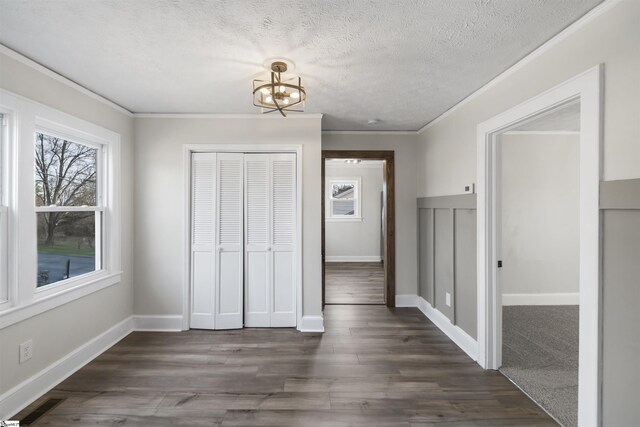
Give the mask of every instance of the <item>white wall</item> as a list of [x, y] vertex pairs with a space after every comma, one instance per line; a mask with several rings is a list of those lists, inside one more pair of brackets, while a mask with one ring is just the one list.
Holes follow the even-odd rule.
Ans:
[[361, 221], [337, 221], [329, 219], [325, 221], [325, 258], [328, 262], [335, 261], [381, 261], [381, 192], [383, 188], [383, 162], [352, 164], [336, 164], [328, 159], [325, 169], [325, 181], [329, 182], [332, 178], [360, 178], [361, 182], [360, 192], [361, 206]]
[[184, 274], [184, 210], [183, 144], [301, 144], [303, 148], [303, 202], [303, 312], [304, 316], [321, 314], [321, 218], [320, 214], [321, 158], [321, 118], [281, 117], [257, 115], [252, 118], [135, 118], [135, 216], [136, 220], [135, 239], [136, 257], [135, 276], [135, 313], [139, 315], [182, 315]]
[[[579, 134], [506, 134], [501, 136], [502, 158], [502, 253], [503, 267], [500, 272], [501, 277], [502, 293], [510, 295], [512, 300], [519, 295], [521, 301], [526, 301], [527, 295], [538, 294], [579, 293]], [[544, 302], [548, 304], [564, 302], [550, 295], [545, 295]]]
[[416, 153], [416, 136], [411, 134], [393, 133], [386, 134], [382, 133], [373, 134], [361, 133], [323, 133], [322, 138], [322, 150], [389, 150], [395, 152], [396, 230], [396, 295], [417, 295], [417, 223], [416, 176], [417, 172]]
[[[132, 168], [133, 164], [133, 118], [117, 110], [7, 55], [0, 53], [0, 87], [113, 131], [121, 134], [121, 158], [122, 254], [123, 277], [120, 283], [0, 330], [0, 394], [39, 373], [103, 332], [132, 315], [133, 311], [133, 198]], [[34, 348], [34, 357], [22, 366], [18, 362], [18, 344], [33, 338]], [[32, 137], [27, 136], [21, 143], [33, 144]]]
[[463, 192], [464, 184], [476, 181], [476, 130], [478, 124], [601, 63], [605, 63], [604, 82], [604, 180], [628, 179], [640, 177], [640, 102], [640, 81], [638, 77], [640, 73], [640, 32], [637, 27], [640, 20], [640, 2], [633, 0], [622, 0], [575, 32], [570, 34], [514, 72], [425, 129], [419, 136], [418, 197], [458, 194]]

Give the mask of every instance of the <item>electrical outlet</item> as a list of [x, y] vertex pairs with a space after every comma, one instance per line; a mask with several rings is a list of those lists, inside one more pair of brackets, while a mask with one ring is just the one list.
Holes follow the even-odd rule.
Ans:
[[447, 306], [451, 307], [451, 294], [447, 292], [446, 295], [446, 301], [445, 301]]
[[464, 189], [464, 193], [473, 194], [475, 193], [475, 183], [472, 183], [468, 185], [465, 185]]
[[19, 345], [19, 363], [21, 364], [26, 362], [33, 357], [33, 340], [29, 340]]

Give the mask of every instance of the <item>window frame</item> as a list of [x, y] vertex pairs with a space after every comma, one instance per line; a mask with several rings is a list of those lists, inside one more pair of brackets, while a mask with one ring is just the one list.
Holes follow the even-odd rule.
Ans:
[[39, 133], [66, 140], [70, 142], [86, 146], [97, 150], [96, 161], [96, 201], [95, 206], [35, 206], [35, 196], [34, 199], [34, 206], [36, 214], [50, 212], [100, 212], [100, 215], [96, 215], [95, 261], [97, 267], [94, 271], [51, 283], [41, 287], [37, 287], [37, 275], [35, 293], [39, 296], [57, 292], [75, 286], [83, 280], [104, 271], [103, 248], [104, 241], [103, 236], [107, 234], [109, 230], [105, 230], [105, 215], [106, 209], [103, 194], [107, 177], [105, 171], [104, 160], [106, 148], [104, 144], [96, 141], [88, 139], [84, 140], [71, 133], [62, 132], [58, 129], [53, 129], [50, 127], [39, 125], [37, 120], [34, 134]]
[[11, 153], [9, 144], [10, 140], [9, 136], [11, 129], [9, 120], [13, 112], [0, 106], [0, 215], [0, 311], [4, 310], [11, 307], [13, 291], [9, 285], [9, 264], [10, 253], [9, 249], [11, 246], [9, 228], [10, 230], [10, 197], [11, 191], [10, 184], [11, 166], [10, 157]]
[[[325, 202], [328, 209], [325, 209], [325, 220], [329, 222], [355, 222], [362, 221], [361, 208], [361, 198], [362, 180], [360, 176], [355, 176], [351, 177], [326, 177], [326, 188], [325, 192], [326, 198]], [[335, 215], [333, 212], [333, 201], [335, 200], [332, 195], [332, 190], [335, 184], [354, 184], [354, 215]]]
[[[9, 302], [0, 306], [0, 329], [118, 283], [121, 279], [120, 143], [120, 135], [114, 132], [0, 88], [0, 113], [5, 114], [9, 131], [6, 143], [11, 163], [8, 173], [9, 189], [8, 242], [9, 246], [8, 273]], [[96, 206], [84, 210], [100, 209], [102, 218], [101, 249], [101, 269], [57, 282], [37, 289], [37, 212], [41, 209], [36, 207], [34, 189], [35, 176], [34, 141], [36, 132], [65, 138], [71, 141], [98, 148], [98, 178]], [[72, 207], [62, 207], [62, 210], [76, 210]]]

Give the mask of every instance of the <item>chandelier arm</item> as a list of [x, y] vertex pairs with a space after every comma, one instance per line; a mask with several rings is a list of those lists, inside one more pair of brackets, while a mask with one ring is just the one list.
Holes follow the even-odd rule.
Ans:
[[284, 117], [286, 117], [286, 115], [283, 109], [278, 103], [277, 98], [276, 100], [274, 96], [274, 98], [273, 100], [278, 110], [282, 115]]

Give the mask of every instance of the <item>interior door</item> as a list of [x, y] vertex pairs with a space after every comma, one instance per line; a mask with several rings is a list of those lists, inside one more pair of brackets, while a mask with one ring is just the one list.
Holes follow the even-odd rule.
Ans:
[[244, 162], [242, 153], [217, 153], [216, 170], [217, 175], [216, 184], [216, 248], [217, 252], [215, 269], [216, 273], [215, 281], [216, 297], [216, 329], [231, 329], [243, 327], [243, 296], [244, 292], [243, 281], [244, 250], [243, 231], [243, 172]]
[[190, 324], [192, 328], [201, 329], [215, 329], [215, 294], [214, 290], [216, 255], [214, 214], [216, 210], [215, 186], [216, 180], [216, 153], [193, 153], [192, 157], [191, 216], [191, 270], [192, 290], [191, 295], [191, 315]]
[[269, 327], [271, 323], [271, 317], [272, 282], [271, 277], [273, 256], [270, 250], [271, 198], [271, 163], [269, 154], [245, 154], [245, 165], [245, 248], [246, 252], [245, 259], [245, 327]]
[[270, 154], [271, 164], [271, 197], [271, 242], [270, 251], [273, 257], [271, 277], [272, 281], [271, 322], [271, 327], [292, 327], [296, 325], [296, 286], [296, 206], [297, 202], [296, 155], [292, 153]]

